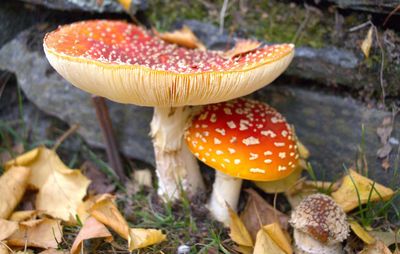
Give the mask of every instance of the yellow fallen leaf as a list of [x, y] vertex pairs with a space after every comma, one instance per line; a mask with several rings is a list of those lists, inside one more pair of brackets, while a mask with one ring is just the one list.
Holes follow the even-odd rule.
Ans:
[[176, 30], [172, 32], [161, 33], [161, 34], [154, 30], [154, 33], [163, 40], [167, 42], [177, 44], [177, 45], [192, 49], [197, 48], [201, 50], [205, 50], [205, 47], [195, 35], [189, 27], [185, 26], [183, 26], [180, 30]]
[[368, 201], [373, 202], [384, 200], [385, 201], [391, 198], [394, 194], [393, 190], [382, 185], [377, 183], [374, 184], [374, 189], [372, 191], [373, 181], [359, 174], [353, 170], [350, 170], [350, 174], [345, 176], [342, 181], [342, 184], [337, 191], [333, 192], [331, 195], [336, 202], [347, 212], [359, 206], [359, 200], [363, 204], [367, 203]]
[[80, 229], [79, 233], [75, 239], [71, 249], [71, 254], [77, 254], [81, 252], [82, 245], [84, 240], [86, 240], [96, 238], [106, 238], [106, 241], [110, 242], [113, 238], [111, 234], [107, 228], [93, 217], [89, 217], [86, 221], [82, 228]]
[[349, 221], [350, 227], [355, 234], [365, 243], [370, 245], [374, 243], [375, 243], [376, 240], [359, 224], [355, 221]]
[[35, 160], [38, 155], [39, 155], [40, 149], [41, 148], [37, 148], [20, 155], [14, 159], [10, 160], [11, 161], [6, 162], [4, 166], [6, 170], [7, 170], [14, 166], [29, 166], [30, 163]]
[[263, 43], [253, 40], [239, 40], [232, 49], [223, 53], [223, 56], [226, 58], [231, 59], [242, 54], [244, 54], [252, 51], [258, 48]]
[[0, 218], [7, 219], [12, 213], [15, 208], [21, 200], [23, 195], [25, 192], [31, 170], [29, 168], [23, 167], [13, 166], [0, 177]]
[[250, 247], [238, 245], [233, 247], [235, 248], [234, 249], [238, 252], [244, 254], [252, 254], [253, 252], [253, 247]]
[[0, 241], [0, 254], [8, 254], [10, 253], [8, 248], [6, 244], [7, 243], [4, 243]]
[[285, 233], [277, 223], [273, 223], [273, 224], [266, 225], [262, 228], [269, 236], [274, 242], [276, 244], [287, 254], [292, 254], [293, 252], [290, 241], [288, 240], [287, 235], [289, 234], [285, 234]]
[[389, 230], [391, 231], [373, 231], [369, 232], [371, 236], [372, 236], [376, 239], [381, 241], [387, 246], [389, 246], [396, 243], [399, 243], [400, 239], [400, 231], [397, 231], [397, 234], [395, 231]]
[[254, 182], [256, 186], [264, 191], [264, 192], [269, 193], [279, 193], [284, 192], [293, 187], [300, 178], [303, 170], [303, 168], [298, 167], [293, 173], [286, 177], [282, 179], [274, 181], [264, 182], [256, 181]]
[[369, 56], [372, 43], [372, 39], [373, 27], [371, 26], [366, 36], [361, 45], [361, 48], [366, 58], [370, 57]]
[[358, 253], [361, 254], [392, 254], [392, 253], [385, 244], [381, 241], [376, 241], [374, 244], [370, 245], [369, 245], [360, 252]]
[[19, 223], [19, 229], [9, 237], [7, 238], [7, 242], [9, 246], [23, 246], [43, 248], [45, 249], [50, 248], [58, 248], [58, 242], [61, 242], [62, 234], [62, 227], [59, 220], [44, 218], [43, 219], [33, 220]]
[[2, 241], [6, 239], [11, 235], [17, 231], [19, 227], [17, 222], [0, 219], [0, 241]]
[[118, 0], [118, 1], [125, 10], [128, 11], [130, 10], [130, 5], [131, 7], [132, 0]]
[[157, 244], [161, 242], [166, 240], [166, 235], [164, 235], [161, 231], [161, 230], [152, 229], [134, 228], [130, 228], [129, 231], [129, 251], [132, 251], [141, 248], [147, 247], [151, 245]]
[[264, 229], [260, 229], [258, 233], [257, 232], [256, 242], [254, 248], [254, 254], [263, 254], [267, 253], [276, 254], [286, 254], [272, 239], [269, 235]]
[[253, 245], [253, 241], [250, 235], [250, 234], [245, 226], [242, 221], [236, 213], [229, 205], [227, 205], [230, 217], [230, 223], [229, 228], [230, 226], [230, 233], [229, 235], [234, 242], [240, 246], [252, 247]]
[[13, 212], [9, 219], [9, 220], [19, 222], [28, 220], [32, 220], [37, 219], [37, 217], [41, 215], [43, 213], [41, 211], [33, 210], [27, 210], [23, 211], [19, 211]]
[[96, 201], [89, 210], [90, 215], [97, 219], [98, 221], [111, 228], [122, 237], [127, 240], [129, 239], [129, 227], [127, 222], [118, 209], [115, 204], [114, 201], [115, 198], [111, 195], [107, 194], [102, 194]]

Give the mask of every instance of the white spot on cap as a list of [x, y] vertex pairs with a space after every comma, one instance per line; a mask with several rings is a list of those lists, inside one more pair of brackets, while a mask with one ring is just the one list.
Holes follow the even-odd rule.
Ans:
[[228, 127], [232, 129], [235, 129], [236, 128], [236, 124], [232, 121], [228, 121], [230, 122], [227, 122]]
[[203, 150], [204, 148], [204, 147], [200, 145], [198, 148], [199, 150]]
[[216, 132], [222, 134], [220, 135], [225, 136], [226, 132], [225, 129], [216, 128], [215, 130]]
[[234, 143], [238, 140], [237, 139], [236, 137], [232, 137], [230, 140], [230, 143]]
[[222, 143], [221, 140], [217, 139], [219, 138], [214, 138], [214, 144], [216, 144], [217, 145]]
[[209, 137], [209, 132], [208, 131], [204, 131], [202, 134], [207, 137], [208, 135]]
[[258, 158], [259, 157], [258, 154], [252, 153], [250, 153], [250, 157], [249, 160], [254, 160]]
[[251, 136], [247, 138], [242, 140], [242, 144], [243, 143], [247, 146], [260, 144], [260, 143], [259, 139], [252, 136]]
[[216, 159], [214, 158], [211, 159], [212, 162], [216, 162]]
[[240, 160], [240, 159], [235, 159], [234, 162], [234, 164], [238, 165], [238, 163], [239, 165], [241, 161]]
[[278, 171], [283, 171], [287, 169], [287, 167], [283, 166], [278, 166]]
[[278, 121], [278, 118], [274, 116], [275, 117], [271, 117], [271, 122], [274, 123], [278, 123], [279, 119]]
[[193, 154], [197, 157], [199, 157], [199, 153], [195, 153]]
[[277, 147], [284, 147], [285, 145], [285, 143], [283, 142], [274, 142], [274, 145]]
[[228, 148], [228, 151], [232, 154], [236, 152], [236, 150], [232, 148]]
[[203, 125], [202, 123], [201, 128], [208, 128], [208, 125], [204, 124]]
[[232, 162], [228, 159], [226, 158], [225, 158], [224, 161], [228, 163]]
[[230, 108], [224, 108], [224, 111], [226, 115], [232, 115], [232, 112]]
[[206, 112], [204, 113], [199, 116], [199, 120], [205, 120], [207, 118], [208, 114], [208, 112]]
[[294, 152], [290, 152], [289, 156], [290, 155], [292, 157], [296, 154]]
[[281, 133], [282, 136], [285, 137], [289, 134], [288, 133], [286, 130], [283, 130]]
[[271, 159], [267, 159], [263, 161], [267, 164], [273, 163], [272, 162], [272, 160]]
[[239, 108], [238, 107], [235, 111], [238, 115], [242, 115], [244, 113], [243, 109]]
[[266, 130], [262, 131], [261, 130], [261, 134], [264, 136], [268, 137], [268, 136], [272, 138], [276, 137], [276, 135], [273, 131], [269, 130], [264, 131]]
[[284, 159], [286, 157], [286, 153], [284, 152], [280, 152], [278, 156], [282, 159]]
[[264, 169], [256, 168], [250, 168], [250, 172], [255, 173], [265, 173], [265, 170]]
[[210, 122], [215, 123], [217, 121], [217, 117], [216, 114], [213, 113], [210, 118]]
[[247, 130], [249, 125], [250, 125], [250, 122], [247, 120], [240, 120], [240, 126], [239, 130], [244, 131], [242, 130]]
[[264, 154], [266, 156], [274, 154], [270, 151], [265, 151]]
[[224, 153], [220, 150], [216, 150], [216, 154], [218, 155], [222, 155]]

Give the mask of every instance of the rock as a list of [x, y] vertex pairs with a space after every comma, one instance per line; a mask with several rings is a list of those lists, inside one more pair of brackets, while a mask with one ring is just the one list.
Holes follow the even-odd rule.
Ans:
[[[365, 128], [364, 140], [370, 175], [373, 179], [384, 184], [388, 184], [392, 181], [393, 169], [386, 172], [381, 169], [380, 161], [376, 160], [376, 152], [380, 145], [376, 130], [384, 117], [390, 115], [388, 112], [370, 109], [350, 98], [344, 98], [320, 92], [273, 84], [253, 94], [253, 98], [269, 103], [278, 109], [282, 114], [286, 116], [289, 122], [295, 125], [298, 136], [310, 150], [312, 155], [311, 161], [318, 176], [322, 179], [330, 180], [339, 178], [343, 172], [343, 163], [350, 168], [361, 143], [362, 123]], [[76, 123], [80, 124], [79, 132], [89, 144], [99, 147], [103, 146], [103, 141], [91, 103], [89, 94], [85, 93], [69, 84], [54, 71], [48, 63], [41, 48], [41, 41], [45, 29], [41, 26], [23, 32], [15, 39], [3, 47], [0, 51], [0, 69], [5, 69], [16, 74], [19, 83], [26, 96], [42, 110], [71, 124]], [[152, 145], [148, 136], [152, 110], [147, 108], [108, 102], [114, 126], [121, 149], [128, 156], [142, 160], [154, 165]], [[351, 61], [333, 58], [328, 61], [337, 61], [343, 65], [352, 65]], [[400, 124], [397, 120], [393, 137], [399, 139]], [[399, 149], [397, 144], [393, 150]], [[397, 180], [400, 185], [400, 179]]]
[[[79, 10], [80, 11], [101, 12], [122, 13], [124, 11], [120, 5], [117, 0], [100, 0], [102, 1], [96, 0], [21, 0], [28, 3], [42, 5], [48, 8], [60, 10], [73, 11]], [[145, 10], [147, 7], [147, 0], [133, 0], [132, 3], [136, 10]]]

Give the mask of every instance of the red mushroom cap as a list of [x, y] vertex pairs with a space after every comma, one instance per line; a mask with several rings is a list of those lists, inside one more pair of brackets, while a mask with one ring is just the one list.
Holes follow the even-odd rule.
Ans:
[[137, 26], [121, 21], [94, 20], [74, 23], [70, 25], [65, 25], [46, 35], [44, 42], [44, 49], [47, 57], [52, 66], [65, 78], [77, 87], [94, 94], [106, 97], [112, 100], [120, 102], [151, 106], [172, 106], [195, 105], [213, 103], [227, 100], [248, 94], [271, 82], [284, 71], [292, 59], [295, 47], [291, 44], [284, 44], [262, 47], [230, 59], [224, 58], [219, 51], [203, 51], [195, 49], [190, 49], [166, 42]]
[[201, 112], [193, 118], [192, 123], [186, 134], [186, 140], [189, 148], [195, 156], [208, 165], [231, 176], [244, 179], [260, 181], [271, 181], [283, 178], [291, 174], [298, 165], [299, 159], [296, 142], [291, 129], [281, 114], [267, 104], [247, 99], [240, 98], [232, 101], [205, 106]]

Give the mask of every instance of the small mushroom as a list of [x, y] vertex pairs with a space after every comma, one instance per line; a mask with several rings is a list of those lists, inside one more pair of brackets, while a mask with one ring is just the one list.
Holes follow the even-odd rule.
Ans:
[[349, 233], [349, 225], [346, 219], [346, 215], [341, 207], [329, 196], [322, 194], [313, 194], [304, 199], [294, 210], [291, 216], [290, 223], [294, 229], [294, 239], [298, 253], [313, 254], [318, 254], [322, 253], [327, 254], [334, 254], [343, 253], [341, 242], [347, 238]]
[[56, 71], [75, 86], [85, 91], [117, 102], [155, 107], [151, 127], [159, 188], [158, 194], [167, 200], [179, 198], [181, 188], [191, 196], [204, 187], [196, 160], [187, 149], [183, 140], [184, 129], [191, 112], [187, 105], [202, 105], [224, 101], [246, 95], [270, 83], [286, 69], [294, 55], [294, 44], [267, 45], [231, 59], [225, 59], [219, 51], [203, 51], [196, 49], [190, 49], [166, 42], [140, 27], [121, 21], [93, 20], [78, 22], [60, 27], [56, 30], [47, 34], [44, 39], [44, 50], [47, 58]]
[[194, 117], [186, 135], [186, 140], [189, 148], [195, 156], [208, 165], [217, 170], [212, 194], [209, 203], [209, 210], [215, 218], [227, 225], [230, 220], [226, 206], [227, 202], [232, 208], [236, 209], [243, 179], [258, 181], [273, 181], [287, 177], [299, 167], [299, 156], [295, 139], [291, 129], [284, 118], [276, 110], [264, 103], [241, 98], [235, 100], [206, 106]]

